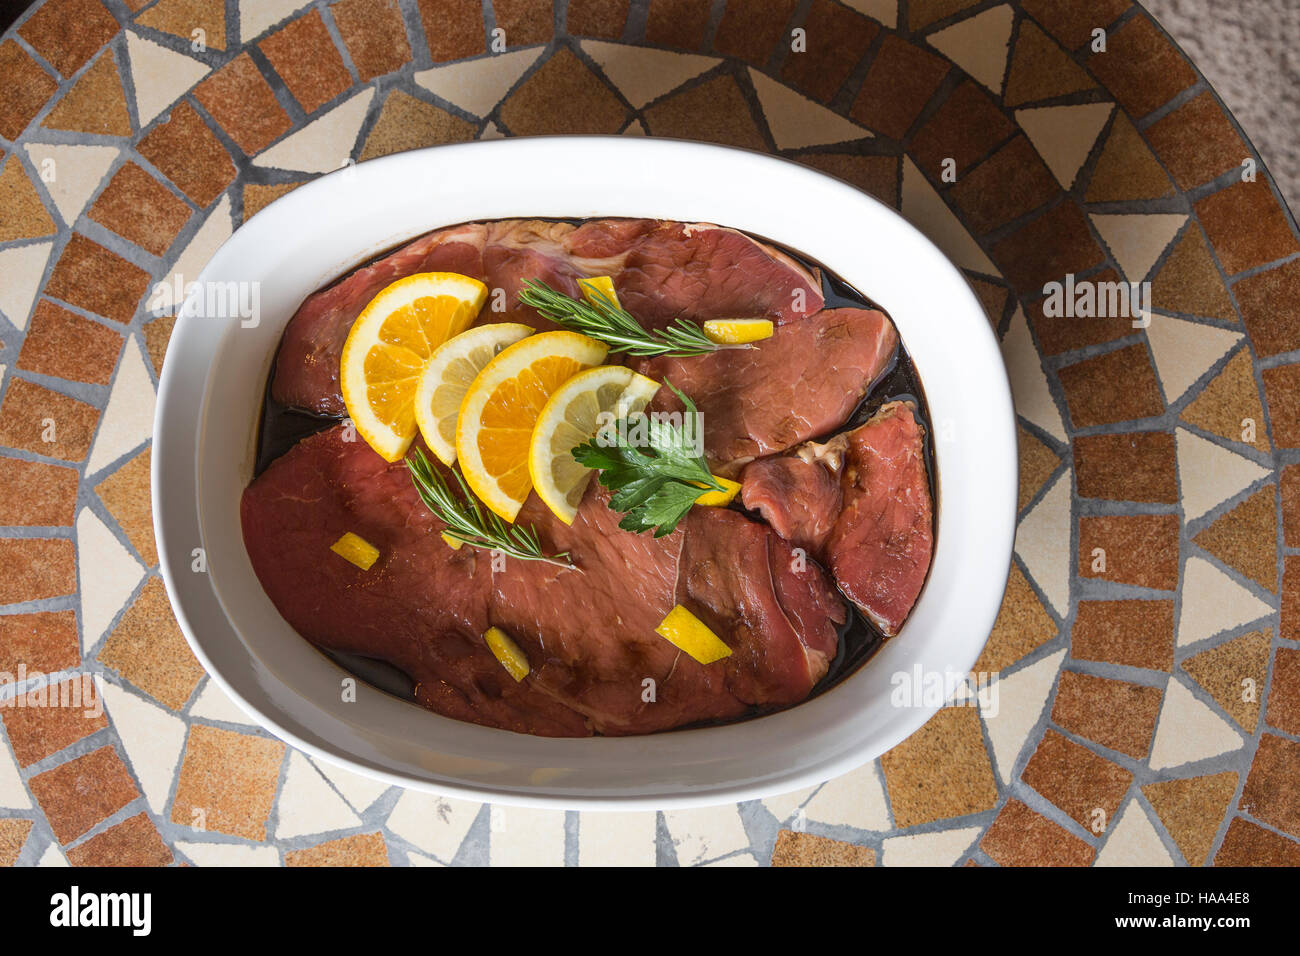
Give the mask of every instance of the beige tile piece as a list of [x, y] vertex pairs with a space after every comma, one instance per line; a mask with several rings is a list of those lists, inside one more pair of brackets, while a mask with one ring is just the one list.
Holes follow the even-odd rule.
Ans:
[[88, 652], [100, 639], [146, 573], [144, 569], [100, 519], [87, 508], [83, 508], [76, 518], [77, 555], [80, 584], [80, 621], [82, 629], [83, 652]]
[[69, 863], [57, 844], [51, 843], [42, 854], [36, 865], [39, 867], [52, 868], [69, 867]]
[[982, 830], [978, 827], [969, 827], [931, 833], [901, 836], [885, 839], [882, 844], [882, 853], [880, 865], [888, 867], [946, 867], [955, 865], [973, 844]]
[[1176, 646], [1186, 646], [1273, 613], [1273, 608], [1233, 581], [1206, 560], [1193, 556], [1188, 559], [1184, 568], [1181, 606], [1176, 635]]
[[1069, 544], [1071, 533], [1071, 499], [1072, 475], [1068, 470], [1057, 477], [1040, 500], [1020, 522], [1015, 538], [1015, 552], [1024, 563], [1029, 575], [1042, 591], [1058, 614], [1065, 616], [1068, 611], [1070, 595], [1070, 581], [1073, 562]]
[[749, 74], [777, 149], [794, 149], [848, 142], [873, 137], [872, 133], [751, 67]]
[[277, 800], [277, 820], [274, 833], [276, 839], [283, 840], [361, 826], [361, 820], [344, 799], [332, 789], [325, 779], [302, 753], [290, 750], [287, 772]]
[[319, 760], [312, 760], [313, 764], [335, 787], [356, 811], [362, 812], [369, 808], [374, 802], [390, 788], [390, 784], [363, 776]]
[[679, 865], [690, 866], [709, 861], [749, 847], [749, 840], [735, 804], [685, 810], [665, 811], [665, 821], [677, 854]]
[[745, 852], [737, 854], [703, 864], [704, 867], [737, 867], [748, 868], [761, 866], [752, 853]]
[[1183, 428], [1178, 428], [1175, 433], [1178, 470], [1180, 481], [1184, 518], [1189, 521], [1202, 516], [1219, 504], [1270, 474], [1268, 470], [1242, 456], [1228, 450]]
[[830, 825], [848, 826], [863, 830], [878, 831], [890, 829], [891, 823], [882, 783], [873, 762], [825, 783], [801, 809], [801, 815], [810, 821]]
[[565, 850], [565, 811], [492, 805], [490, 811], [489, 861], [491, 866], [520, 867], [546, 867], [563, 866]]
[[1003, 4], [956, 23], [925, 38], [928, 43], [965, 71], [969, 75], [996, 95], [1001, 95], [1008, 57], [1014, 14], [1011, 5]]
[[450, 64], [415, 73], [413, 79], [416, 84], [473, 115], [483, 117], [490, 113], [526, 71], [535, 64], [542, 52], [540, 48], [529, 48], [522, 50], [495, 54]]
[[239, 0], [238, 6], [241, 42], [245, 43], [257, 37], [301, 8], [308, 5], [307, 0]]
[[159, 292], [171, 291], [170, 295], [163, 294], [156, 297], [152, 292], [145, 304], [157, 313], [175, 312], [184, 303], [174, 301], [176, 288], [184, 291], [188, 284], [194, 282], [213, 255], [233, 232], [232, 205], [230, 195], [225, 195], [218, 203], [176, 258]]
[[154, 386], [148, 370], [147, 361], [138, 342], [132, 337], [124, 349], [117, 373], [91, 449], [85, 474], [92, 475], [145, 443], [151, 438], [156, 399]]
[[975, 240], [910, 158], [904, 156], [901, 192], [901, 210], [905, 218], [920, 230], [960, 267], [982, 274], [996, 276], [1001, 274]]
[[597, 64], [615, 87], [635, 109], [640, 109], [695, 77], [711, 69], [722, 61], [716, 58], [655, 49], [647, 47], [593, 40], [583, 40], [580, 46]]
[[999, 777], [1005, 785], [1011, 783], [1015, 762], [1043, 711], [1065, 654], [1063, 649], [1000, 679], [997, 684], [996, 712], [992, 706], [983, 711], [984, 721]]
[[281, 863], [279, 854], [274, 847], [227, 843], [205, 843], [185, 841], [176, 841], [174, 847], [199, 867], [278, 867]]
[[252, 160], [255, 166], [313, 173], [326, 173], [341, 168], [349, 159], [374, 92], [374, 88], [366, 88], [300, 129], [264, 150]]
[[1063, 189], [1069, 190], [1111, 115], [1113, 103], [1090, 103], [1074, 106], [1064, 106], [1024, 109], [1016, 111], [1016, 120]]
[[413, 851], [407, 851], [406, 856], [408, 865], [412, 867], [441, 868], [445, 868], [446, 864], [441, 863], [433, 858]]
[[814, 786], [765, 798], [762, 801], [764, 807], [776, 817], [778, 821], [784, 822], [818, 789]]
[[1149, 761], [1150, 767], [1155, 770], [1162, 770], [1213, 757], [1239, 749], [1243, 746], [1243, 738], [1231, 724], [1202, 703], [1178, 680], [1171, 678], [1166, 689]]
[[1192, 385], [1241, 340], [1242, 336], [1234, 332], [1153, 312], [1146, 333], [1167, 405], [1172, 404], [1182, 397]]
[[170, 50], [128, 29], [126, 33], [127, 50], [137, 109], [141, 126], [146, 126], [210, 72], [210, 67], [194, 58]]
[[883, 25], [892, 29], [898, 25], [898, 0], [844, 0], [845, 5], [879, 22]]
[[451, 862], [481, 809], [481, 804], [407, 790], [402, 794], [387, 820], [387, 828], [411, 844], [445, 862]]
[[1130, 800], [1096, 858], [1095, 865], [1099, 867], [1171, 867], [1176, 864], [1161, 841], [1153, 824], [1137, 800]]
[[96, 677], [95, 681], [103, 697], [108, 715], [126, 751], [128, 761], [138, 780], [151, 809], [157, 815], [164, 815], [171, 785], [176, 773], [185, 742], [186, 730], [184, 722], [159, 707], [100, 677]]
[[656, 838], [657, 814], [652, 811], [635, 812], [588, 812], [581, 814], [578, 827], [578, 862], [580, 866], [650, 867], [656, 864]]
[[41, 242], [15, 247], [0, 251], [0, 275], [5, 275], [5, 281], [0, 284], [0, 310], [20, 332], [25, 330], [52, 248], [52, 242]]
[[190, 717], [214, 721], [226, 722], [255, 727], [255, 722], [210, 678], [189, 710]]
[[1188, 216], [1180, 214], [1136, 214], [1092, 215], [1093, 223], [1123, 274], [1131, 282], [1140, 282], [1145, 280], [1159, 257], [1186, 223]]
[[76, 222], [90, 199], [121, 152], [117, 147], [86, 145], [63, 145], [40, 143], [28, 143], [25, 148], [31, 160], [64, 222], [70, 226]]
[[1033, 342], [1023, 309], [1017, 305], [1000, 348], [1010, 377], [1016, 413], [1061, 441], [1068, 440], [1060, 410], [1051, 394], [1041, 362], [1041, 357]]
[[31, 809], [32, 802], [25, 788], [11, 750], [6, 743], [0, 742], [0, 808], [16, 810]]

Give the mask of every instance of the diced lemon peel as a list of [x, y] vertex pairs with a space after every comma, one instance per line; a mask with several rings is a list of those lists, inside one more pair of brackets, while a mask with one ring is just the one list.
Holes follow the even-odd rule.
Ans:
[[504, 668], [516, 682], [520, 682], [530, 673], [530, 665], [526, 654], [510, 636], [497, 627], [490, 627], [483, 635], [488, 647]]
[[607, 300], [616, 307], [621, 307], [614, 286], [612, 276], [597, 276], [588, 278], [579, 279], [578, 283], [583, 296], [588, 302], [594, 305], [602, 304], [602, 299]]
[[379, 557], [380, 551], [355, 533], [347, 532], [330, 546], [330, 550], [339, 555], [357, 567], [363, 570], [369, 570]]
[[448, 546], [454, 550], [458, 550], [463, 546], [464, 542], [457, 538], [452, 536], [446, 532], [441, 533], [441, 537]]
[[747, 344], [772, 337], [774, 333], [774, 325], [770, 319], [712, 319], [702, 322], [702, 331], [709, 340], [717, 344], [726, 345]]
[[698, 618], [681, 605], [676, 605], [656, 628], [657, 633], [701, 664], [709, 664], [731, 655], [733, 651]]
[[741, 483], [714, 475], [714, 480], [724, 486], [724, 490], [720, 491], [711, 489], [703, 493], [696, 500], [694, 504], [715, 507], [725, 507], [733, 501], [742, 488]]

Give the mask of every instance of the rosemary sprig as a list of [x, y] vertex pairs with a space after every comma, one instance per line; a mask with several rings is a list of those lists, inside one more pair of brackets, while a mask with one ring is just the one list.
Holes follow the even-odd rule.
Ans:
[[592, 301], [574, 298], [557, 291], [538, 279], [529, 279], [519, 294], [519, 300], [568, 330], [578, 332], [609, 344], [612, 352], [640, 356], [691, 356], [709, 353], [724, 347], [710, 340], [696, 322], [680, 317], [663, 330], [647, 330], [629, 313], [601, 291], [593, 291]]
[[462, 494], [457, 495], [421, 449], [416, 449], [414, 456], [407, 459], [406, 464], [419, 495], [430, 511], [447, 525], [446, 535], [474, 547], [498, 551], [521, 560], [540, 561], [564, 568], [574, 568], [566, 552], [555, 555], [544, 555], [535, 528], [508, 524], [500, 516], [481, 507], [457, 469], [451, 469]]

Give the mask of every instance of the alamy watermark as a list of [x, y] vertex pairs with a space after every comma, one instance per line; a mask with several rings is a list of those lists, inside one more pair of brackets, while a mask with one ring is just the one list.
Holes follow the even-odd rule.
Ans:
[[[104, 712], [103, 701], [92, 675], [86, 674], [73, 675], [61, 681], [38, 670], [27, 671], [25, 663], [19, 662], [16, 673], [0, 671], [0, 709], [34, 709], [55, 708], [82, 709], [82, 716], [88, 719], [101, 717]], [[7, 693], [9, 688], [14, 688], [14, 694]]]
[[896, 671], [890, 678], [891, 687], [890, 706], [901, 708], [978, 707], [987, 718], [997, 717], [999, 706], [998, 676], [996, 672], [960, 672], [927, 670], [918, 662], [910, 671]]
[[225, 281], [185, 282], [183, 275], [176, 273], [166, 279], [155, 284], [146, 303], [146, 308], [152, 315], [160, 316], [179, 312], [194, 317], [238, 320], [242, 328], [255, 328], [260, 322], [260, 281]]
[[1148, 328], [1151, 320], [1151, 283], [1077, 281], [1074, 274], [1067, 274], [1063, 282], [1049, 282], [1044, 287], [1043, 315], [1048, 318], [1129, 318], [1133, 328]]

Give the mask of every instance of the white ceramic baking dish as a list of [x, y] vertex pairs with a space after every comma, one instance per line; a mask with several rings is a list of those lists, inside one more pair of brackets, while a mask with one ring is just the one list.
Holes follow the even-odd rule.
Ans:
[[[314, 756], [394, 784], [474, 799], [548, 807], [641, 809], [689, 806], [755, 798], [823, 781], [868, 761], [905, 739], [935, 713], [935, 706], [896, 706], [890, 699], [896, 674], [969, 672], [988, 636], [1002, 597], [1013, 542], [1017, 477], [1014, 419], [1007, 375], [987, 319], [963, 277], [933, 244], [892, 210], [848, 185], [799, 165], [749, 152], [689, 142], [619, 137], [545, 137], [453, 145], [393, 155], [317, 179], [271, 204], [234, 233], [197, 278], [200, 283], [256, 282], [261, 298], [258, 324], [200, 316], [186, 308], [176, 324], [161, 382], [154, 436], [153, 503], [162, 571], [178, 620], [196, 655], [216, 682], [267, 730]], [[439, 716], [362, 684], [355, 702], [342, 701], [343, 671], [289, 628], [261, 589], [242, 546], [239, 495], [250, 479], [263, 389], [283, 327], [307, 294], [377, 253], [436, 227], [468, 221], [518, 216], [575, 218], [625, 216], [714, 222], [768, 237], [819, 261], [878, 303], [893, 317], [925, 389], [935, 433], [938, 526], [933, 564], [925, 590], [901, 633], [835, 688], [785, 712], [730, 725], [629, 738], [547, 739], [476, 726]]]

